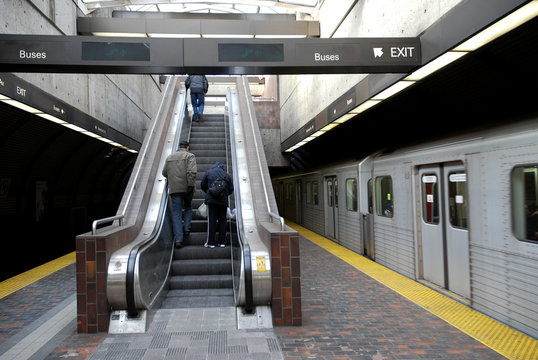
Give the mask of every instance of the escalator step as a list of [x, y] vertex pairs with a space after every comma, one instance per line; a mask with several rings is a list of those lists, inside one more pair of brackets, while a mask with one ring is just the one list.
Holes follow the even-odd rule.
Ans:
[[227, 275], [192, 275], [172, 276], [170, 279], [170, 289], [197, 289], [220, 288], [233, 288], [233, 280], [231, 274]]

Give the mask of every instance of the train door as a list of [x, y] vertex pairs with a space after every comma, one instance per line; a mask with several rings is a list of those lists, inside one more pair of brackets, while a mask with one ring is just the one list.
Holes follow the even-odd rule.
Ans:
[[295, 196], [296, 204], [296, 208], [295, 206], [296, 212], [296, 223], [300, 225], [302, 225], [302, 182], [300, 179], [295, 181], [295, 190], [296, 198]]
[[467, 225], [467, 198], [466, 175], [463, 165], [459, 164], [441, 164], [433, 166], [419, 168], [420, 185], [422, 262], [423, 278], [466, 298], [470, 298], [469, 239]]
[[326, 236], [327, 236], [333, 239], [337, 239], [338, 231], [338, 181], [336, 176], [330, 176], [325, 178], [325, 189], [326, 197], [325, 201], [326, 227]]
[[358, 169], [359, 175], [359, 207], [361, 215], [361, 233], [363, 248], [363, 254], [372, 260], [375, 259], [374, 243], [373, 208], [373, 192], [372, 169], [372, 157], [368, 157], [359, 163]]

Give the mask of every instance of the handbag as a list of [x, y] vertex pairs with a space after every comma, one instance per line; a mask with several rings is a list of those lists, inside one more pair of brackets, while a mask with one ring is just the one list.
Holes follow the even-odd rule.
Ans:
[[204, 203], [203, 203], [198, 207], [197, 211], [198, 215], [204, 218], [207, 218], [207, 205]]

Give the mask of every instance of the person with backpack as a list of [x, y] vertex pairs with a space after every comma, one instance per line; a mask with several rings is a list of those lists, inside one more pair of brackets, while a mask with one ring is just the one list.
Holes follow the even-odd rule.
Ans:
[[208, 81], [205, 75], [189, 75], [185, 82], [185, 86], [187, 90], [190, 88], [191, 96], [191, 102], [193, 109], [193, 121], [201, 121], [204, 109], [205, 101], [205, 95], [208, 91]]
[[[217, 161], [204, 175], [201, 182], [201, 189], [206, 193], [204, 202], [208, 205], [208, 225], [207, 238], [204, 246], [210, 248], [214, 248], [215, 246], [226, 247], [226, 229], [228, 200], [228, 196], [233, 193], [233, 184], [231, 176], [226, 172], [224, 164]], [[219, 233], [217, 242], [215, 241], [217, 229]]]

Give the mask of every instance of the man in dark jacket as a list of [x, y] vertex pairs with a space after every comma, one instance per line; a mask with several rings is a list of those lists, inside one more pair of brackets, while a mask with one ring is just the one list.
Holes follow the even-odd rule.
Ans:
[[[190, 146], [188, 141], [181, 141], [177, 152], [168, 156], [165, 164], [162, 173], [168, 180], [168, 187], [172, 205], [172, 221], [174, 237], [174, 241], [177, 248], [181, 248], [184, 237], [190, 236], [190, 231], [192, 219], [192, 209], [191, 204], [193, 196], [197, 171], [197, 167], [195, 155], [189, 152]], [[183, 208], [184, 210], [184, 223], [183, 220]]]
[[[204, 175], [201, 182], [201, 189], [206, 193], [204, 202], [208, 205], [208, 226], [207, 239], [204, 245], [206, 247], [213, 248], [217, 245], [220, 247], [226, 247], [226, 219], [228, 204], [228, 196], [233, 193], [233, 184], [231, 176], [226, 172], [224, 164], [217, 162]], [[226, 183], [226, 186], [222, 194], [219, 196], [211, 194], [210, 190], [214, 182], [219, 179], [224, 179]], [[218, 242], [215, 241], [217, 226], [218, 221], [218, 232], [219, 230]]]
[[185, 82], [185, 86], [187, 90], [190, 88], [191, 96], [191, 102], [193, 109], [193, 121], [201, 121], [204, 109], [205, 99], [205, 95], [208, 90], [208, 83], [207, 79], [205, 75], [189, 75]]

